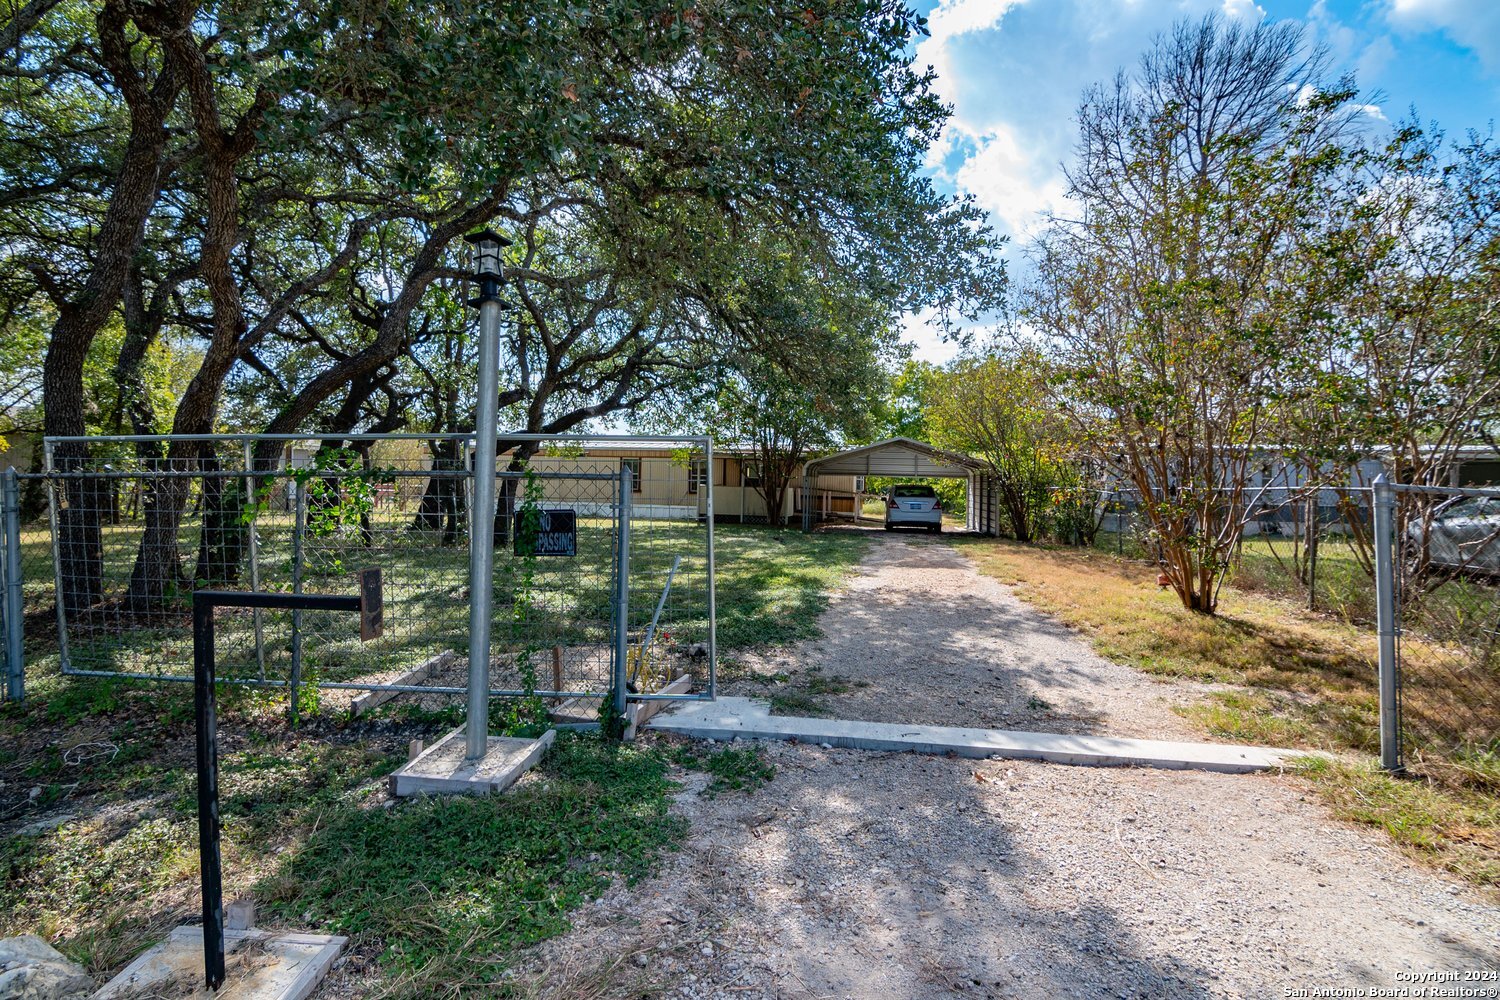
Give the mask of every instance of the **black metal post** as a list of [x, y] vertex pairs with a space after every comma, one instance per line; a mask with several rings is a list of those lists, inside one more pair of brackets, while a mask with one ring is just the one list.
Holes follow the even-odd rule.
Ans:
[[368, 619], [361, 629], [364, 640], [380, 634], [381, 587], [379, 570], [367, 570], [362, 579], [360, 596], [321, 595], [212, 591], [198, 591], [193, 594], [194, 680], [196, 731], [198, 815], [205, 971], [206, 984], [215, 991], [225, 978], [225, 955], [218, 783], [218, 751], [215, 697], [215, 641], [214, 610], [221, 606], [281, 609], [358, 611]]
[[214, 692], [215, 670], [214, 604], [205, 591], [194, 594], [193, 613], [198, 812], [205, 971], [205, 978], [209, 989], [217, 990], [225, 976], [218, 782], [217, 728]]

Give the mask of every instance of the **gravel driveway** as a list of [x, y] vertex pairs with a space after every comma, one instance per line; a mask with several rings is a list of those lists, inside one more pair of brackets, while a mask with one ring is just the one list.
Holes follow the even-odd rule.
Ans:
[[1003, 584], [979, 573], [965, 556], [942, 541], [874, 531], [874, 543], [846, 588], [835, 595], [820, 621], [823, 638], [788, 649], [740, 657], [750, 676], [720, 686], [724, 694], [764, 697], [782, 691], [813, 692], [829, 716], [870, 721], [997, 728], [1164, 739], [1204, 739], [1169, 708], [1200, 699], [1207, 686], [1184, 682], [1163, 684], [1134, 669], [1103, 659], [1072, 631], [1017, 599]]
[[1500, 910], [1474, 892], [1416, 868], [1377, 834], [1333, 821], [1296, 778], [964, 760], [765, 744], [778, 776], [752, 796], [699, 797], [702, 776], [691, 776], [680, 800], [693, 832], [664, 872], [629, 889], [621, 886], [576, 916], [574, 932], [537, 947], [519, 970], [541, 996], [856, 998], [1018, 997], [1119, 998], [1281, 997], [1283, 988], [1396, 987], [1398, 973], [1495, 968], [1500, 961]]
[[[1297, 777], [1075, 767], [1016, 761], [974, 761], [765, 743], [776, 779], [752, 795], [699, 796], [704, 776], [689, 774], [678, 806], [693, 821], [690, 837], [662, 873], [631, 888], [620, 886], [578, 915], [574, 932], [535, 948], [518, 970], [530, 996], [590, 996], [931, 998], [936, 997], [1282, 997], [1283, 989], [1398, 987], [1396, 975], [1495, 968], [1500, 962], [1500, 910], [1490, 898], [1414, 866], [1377, 833], [1335, 821]], [[1066, 630], [1024, 606], [947, 546], [890, 538], [873, 547], [858, 576], [824, 616], [825, 639], [752, 665], [759, 671], [838, 675], [870, 684], [826, 699], [839, 714], [877, 720], [1021, 726], [1153, 737], [1191, 735], [1168, 707], [1192, 689], [1157, 684], [1097, 657]], [[1026, 707], [1033, 697], [1056, 707]]]

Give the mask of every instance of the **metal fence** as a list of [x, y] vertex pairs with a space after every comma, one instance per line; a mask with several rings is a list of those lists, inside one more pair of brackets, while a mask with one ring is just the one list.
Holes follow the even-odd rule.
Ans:
[[1381, 746], [1386, 768], [1464, 766], [1500, 753], [1500, 491], [1380, 484], [1376, 488], [1380, 649], [1384, 740]]
[[[1379, 710], [1381, 765], [1391, 770], [1470, 766], [1479, 758], [1500, 754], [1500, 491], [1480, 488], [1445, 488], [1390, 484], [1380, 479], [1371, 487], [1308, 488], [1274, 487], [1245, 489], [1240, 507], [1220, 510], [1218, 524], [1242, 526], [1226, 557], [1225, 574], [1238, 591], [1298, 600], [1311, 610], [1335, 615], [1378, 636], [1378, 654], [1369, 678]], [[1134, 558], [1160, 559], [1159, 543], [1139, 496], [1128, 490], [1098, 494], [1095, 545]]]
[[[1371, 491], [1368, 487], [1323, 488], [1267, 486], [1248, 488], [1238, 494], [1237, 505], [1226, 504], [1219, 522], [1242, 525], [1228, 556], [1227, 574], [1238, 590], [1298, 601], [1310, 610], [1335, 614], [1349, 622], [1373, 622], [1375, 617]], [[1159, 544], [1138, 493], [1132, 489], [1097, 492], [1097, 529], [1089, 540], [1095, 546], [1120, 555], [1151, 560], [1159, 559]]]
[[[38, 581], [34, 551], [21, 611], [35, 640], [42, 618], [55, 618], [56, 653], [63, 673], [180, 681], [192, 679], [191, 592], [202, 587], [308, 593], [353, 593], [357, 570], [378, 565], [385, 576], [385, 631], [375, 642], [361, 643], [345, 617], [327, 613], [221, 609], [218, 620], [220, 676], [232, 682], [294, 687], [302, 701], [371, 689], [453, 696], [465, 690], [473, 446], [466, 435], [383, 435], [56, 439], [47, 441], [45, 470], [12, 478], [46, 490], [46, 522], [21, 525], [6, 535], [22, 550], [46, 545], [51, 580]], [[603, 696], [611, 687], [622, 595], [635, 698], [655, 698], [668, 681], [686, 673], [711, 697], [715, 676], [712, 483], [693, 472], [706, 466], [706, 439], [515, 436], [497, 471], [491, 681], [494, 695]], [[630, 566], [624, 591], [617, 585], [620, 565]], [[629, 560], [619, 559], [621, 540], [629, 536]], [[626, 467], [632, 487], [621, 496]]]

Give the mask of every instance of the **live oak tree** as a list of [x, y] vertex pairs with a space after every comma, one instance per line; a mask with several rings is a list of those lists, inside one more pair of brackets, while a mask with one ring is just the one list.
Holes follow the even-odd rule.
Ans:
[[870, 434], [878, 402], [888, 394], [888, 364], [896, 355], [896, 312], [892, 303], [857, 283], [830, 281], [773, 245], [757, 247], [759, 254], [744, 260], [734, 306], [722, 317], [746, 342], [780, 346], [778, 350], [744, 352], [725, 365], [710, 419], [714, 435], [725, 444], [747, 449], [753, 457], [755, 489], [765, 503], [769, 525], [783, 527], [785, 498], [797, 482], [797, 468], [812, 452], [833, 448]]
[[[116, 367], [124, 383], [136, 381], [141, 356], [164, 337], [196, 341], [200, 362], [172, 414], [151, 413], [141, 393], [121, 406], [121, 427], [213, 430], [226, 384], [246, 368], [276, 382], [277, 360], [301, 353], [300, 379], [279, 378], [281, 401], [262, 426], [271, 432], [304, 429], [310, 420], [377, 426], [421, 398], [402, 389], [413, 346], [450, 328], [426, 323], [428, 297], [459, 263], [450, 249], [457, 236], [481, 223], [522, 223], [535, 204], [515, 195], [526, 186], [568, 197], [582, 185], [595, 205], [631, 206], [621, 223], [711, 216], [699, 235], [720, 238], [745, 222], [805, 233], [826, 265], [865, 272], [947, 312], [970, 300], [987, 244], [971, 208], [936, 197], [914, 174], [945, 113], [904, 52], [920, 22], [899, 3], [506, 5], [478, 11], [457, 3], [228, 6], [179, 0], [146, 6], [108, 0], [99, 6], [36, 3], [8, 24], [2, 74], [14, 90], [20, 117], [7, 119], [7, 171], [1, 203], [7, 257], [24, 265], [4, 293], [15, 303], [43, 294], [56, 310], [43, 381], [48, 433], [81, 434], [86, 428], [79, 370], [108, 318], [120, 313], [128, 329]], [[187, 482], [163, 477], [151, 492], [146, 538], [132, 577], [130, 601], [145, 606], [185, 581], [176, 546]], [[72, 479], [62, 530], [70, 607], [99, 599], [97, 501]], [[652, 295], [676, 295], [675, 312], [708, 343], [721, 343], [704, 301], [716, 298], [713, 250], [679, 237], [671, 248], [682, 268]], [[554, 405], [574, 394], [575, 410], [640, 403], [649, 386], [614, 378], [618, 392], [587, 401], [588, 379], [550, 395]], [[659, 316], [647, 297], [590, 328], [639, 339], [626, 315]], [[169, 454], [141, 456], [160, 467], [194, 468], [209, 458], [181, 442]], [[79, 465], [85, 456], [63, 448], [60, 463]]]

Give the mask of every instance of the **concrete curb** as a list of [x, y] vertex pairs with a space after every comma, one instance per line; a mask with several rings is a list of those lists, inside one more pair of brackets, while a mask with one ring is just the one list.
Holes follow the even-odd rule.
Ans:
[[1139, 766], [1244, 773], [1281, 768], [1306, 753], [1276, 748], [999, 730], [899, 724], [771, 715], [763, 704], [747, 698], [721, 698], [715, 703], [687, 703], [653, 719], [648, 728], [703, 739], [764, 739], [823, 744], [833, 747], [878, 751], [906, 751], [981, 759], [993, 757], [1040, 760], [1083, 766]]

